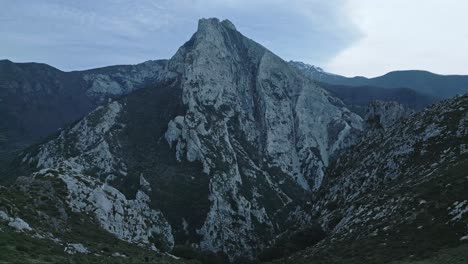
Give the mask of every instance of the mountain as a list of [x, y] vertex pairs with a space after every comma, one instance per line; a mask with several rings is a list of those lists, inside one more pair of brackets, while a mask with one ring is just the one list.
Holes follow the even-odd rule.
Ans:
[[[231, 22], [214, 19], [201, 19], [196, 32], [167, 63], [167, 67], [155, 84], [132, 92], [98, 108], [48, 141], [22, 152], [10, 167], [10, 176], [29, 175], [33, 182], [45, 178], [62, 185], [60, 201], [69, 210], [79, 215], [91, 216], [97, 225], [124, 241], [133, 242], [137, 239], [145, 247], [157, 246], [162, 251], [186, 245], [214, 252], [224, 252], [231, 260], [243, 258], [251, 259], [277, 235], [294, 226], [299, 226], [310, 220], [308, 197], [321, 186], [326, 167], [341, 151], [357, 141], [363, 129], [363, 119], [348, 110], [343, 103], [273, 53], [239, 33]], [[125, 217], [129, 214], [138, 221], [129, 224]], [[37, 210], [35, 218], [43, 214], [43, 210]], [[137, 206], [120, 209], [122, 204]], [[42, 228], [31, 224], [33, 230]], [[20, 209], [17, 217], [23, 218]]]
[[31, 63], [16, 63], [6, 60], [0, 60], [0, 155], [7, 155], [12, 151], [21, 149], [44, 138], [52, 133], [87, 114], [95, 108], [109, 99], [121, 96], [155, 81], [159, 78], [159, 74], [165, 67], [166, 61], [149, 61], [141, 64], [114, 66], [84, 71], [64, 72], [45, 64]]
[[[21, 151], [0, 168], [0, 180], [9, 186], [0, 187], [0, 261], [42, 262], [199, 263], [251, 263], [259, 260], [281, 263], [402, 263], [443, 258], [448, 264], [466, 258], [468, 203], [466, 198], [468, 159], [468, 94], [440, 102], [409, 89], [380, 89], [375, 94], [372, 87], [347, 87], [321, 83], [302, 69], [283, 60], [262, 46], [241, 34], [229, 20], [200, 19], [196, 33], [168, 60], [66, 73], [45, 65], [2, 62], [4, 70], [1, 81], [4, 116], [21, 123], [18, 115], [50, 118], [52, 122], [43, 126], [43, 135], [62, 127], [46, 139]], [[8, 144], [14, 137], [16, 146], [39, 140], [42, 134], [18, 134], [14, 129], [25, 127], [35, 133], [34, 125], [41, 126], [40, 122], [20, 125], [5, 123], [2, 130]], [[315, 67], [308, 67], [318, 74], [330, 75]]]
[[278, 262], [285, 263], [466, 263], [466, 242], [468, 238], [468, 205], [466, 193], [468, 184], [468, 94], [439, 103], [424, 111], [415, 114], [386, 129], [382, 134], [370, 133], [331, 164], [324, 182], [315, 197], [314, 209], [316, 217], [329, 234], [326, 239], [307, 249]]
[[[93, 109], [109, 100], [146, 86], [155, 84], [162, 76], [166, 66], [167, 60], [149, 61], [135, 65], [119, 65], [84, 71], [64, 72], [45, 64], [33, 63], [16, 63], [0, 59], [0, 159], [10, 156], [10, 152], [22, 149], [31, 144], [39, 142], [52, 133], [87, 114]], [[372, 100], [392, 100], [397, 101], [408, 107], [418, 110], [423, 108], [442, 98], [450, 97], [458, 93], [467, 92], [468, 82], [466, 76], [444, 76], [418, 71], [409, 71], [393, 72], [381, 77], [369, 79], [361, 77], [350, 78], [328, 73], [317, 67], [299, 62], [288, 62], [318, 82], [335, 96], [343, 100], [352, 111], [362, 114], [367, 104]], [[373, 89], [376, 87], [384, 87], [393, 89]], [[412, 88], [415, 92], [400, 87]], [[353, 91], [350, 87], [357, 87]]]
[[317, 81], [335, 85], [354, 86], [366, 86], [388, 88], [409, 88], [417, 92], [434, 97], [441, 98], [449, 98], [456, 95], [462, 95], [468, 92], [468, 76], [464, 75], [440, 75], [425, 71], [416, 70], [400, 71], [394, 71], [378, 77], [373, 78], [357, 77], [350, 78], [325, 72], [321, 69], [317, 67], [300, 62], [290, 61], [289, 63]]
[[335, 85], [324, 83], [320, 83], [320, 86], [327, 90], [334, 96], [342, 100], [348, 108], [359, 115], [364, 116], [369, 104], [376, 100], [383, 101], [391, 101], [400, 103], [406, 108], [416, 111], [420, 111], [439, 101], [440, 99], [422, 94], [413, 90], [406, 88], [387, 88], [364, 86], [351, 86]]

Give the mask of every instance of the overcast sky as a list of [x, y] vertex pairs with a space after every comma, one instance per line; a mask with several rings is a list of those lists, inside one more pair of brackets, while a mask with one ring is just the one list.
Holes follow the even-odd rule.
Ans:
[[297, 60], [320, 66], [330, 72], [351, 76], [360, 75], [372, 77], [394, 70], [411, 69], [422, 69], [444, 74], [468, 74], [468, 1], [464, 0], [138, 0], [82, 0], [78, 1], [58, 0], [0, 0], [0, 58], [21, 62], [31, 61], [48, 63], [63, 70], [76, 70], [118, 64], [132, 64], [151, 59], [170, 58], [183, 43], [195, 32], [199, 17], [216, 17], [230, 19], [242, 33], [262, 44], [286, 60]]

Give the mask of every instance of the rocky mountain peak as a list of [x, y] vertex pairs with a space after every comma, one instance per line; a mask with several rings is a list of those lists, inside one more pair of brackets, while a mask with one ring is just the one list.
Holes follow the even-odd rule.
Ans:
[[198, 31], [204, 30], [208, 28], [216, 28], [223, 27], [228, 28], [232, 30], [237, 30], [234, 24], [230, 21], [226, 19], [221, 21], [217, 18], [203, 18], [199, 20], [198, 25]]
[[216, 18], [201, 18], [198, 23], [198, 29], [194, 34], [192, 38], [188, 43], [190, 44], [194, 44], [193, 47], [200, 45], [208, 45], [208, 43], [216, 47], [221, 49], [223, 43], [228, 45], [231, 40], [233, 35], [238, 35], [240, 34], [236, 29], [234, 25], [229, 20], [225, 20], [221, 21]]
[[[321, 186], [327, 166], [336, 154], [356, 141], [358, 132], [362, 129], [362, 119], [310, 79], [264, 47], [239, 33], [230, 21], [214, 19], [201, 19], [197, 31], [168, 62], [167, 71], [155, 87], [140, 90], [95, 111], [53, 140], [40, 146], [37, 152], [21, 158], [27, 166], [35, 166], [39, 169], [62, 166], [85, 176], [92, 172], [94, 176], [114, 186], [132, 200], [141, 188], [136, 184], [143, 174], [149, 185], [148, 197], [152, 208], [168, 221], [176, 244], [195, 244], [202, 249], [215, 252], [223, 251], [232, 259], [243, 256], [252, 257], [274, 237], [291, 226], [311, 217], [301, 201]], [[288, 216], [288, 210], [294, 210], [297, 218]]]

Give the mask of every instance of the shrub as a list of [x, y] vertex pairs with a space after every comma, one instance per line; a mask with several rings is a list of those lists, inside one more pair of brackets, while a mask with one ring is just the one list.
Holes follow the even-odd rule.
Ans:
[[326, 234], [320, 226], [316, 224], [304, 228], [296, 231], [277, 240], [275, 244], [272, 247], [264, 249], [259, 255], [259, 259], [262, 261], [270, 261], [287, 256], [295, 252], [306, 248], [314, 245], [320, 241], [325, 238]]
[[171, 253], [176, 256], [186, 259], [190, 259], [197, 260], [204, 264], [225, 264], [230, 263], [228, 258], [226, 254], [221, 252], [216, 253], [208, 251], [204, 251], [189, 246], [181, 245], [176, 245]]

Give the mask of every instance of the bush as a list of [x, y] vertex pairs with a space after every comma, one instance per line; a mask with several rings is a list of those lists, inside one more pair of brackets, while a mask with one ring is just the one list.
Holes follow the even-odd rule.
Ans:
[[172, 255], [186, 259], [198, 259], [199, 257], [199, 252], [197, 249], [187, 246], [182, 245], [178, 245], [174, 247], [172, 251]]
[[29, 250], [26, 246], [22, 245], [16, 245], [16, 247], [15, 247], [17, 251], [28, 252], [29, 252]]
[[270, 261], [287, 256], [295, 252], [306, 248], [314, 245], [320, 241], [325, 238], [326, 234], [323, 230], [319, 225], [314, 224], [300, 230], [296, 231], [277, 240], [275, 244], [271, 248], [266, 248], [263, 252], [259, 254], [259, 259], [262, 261]]
[[176, 256], [186, 259], [192, 260], [197, 260], [204, 264], [225, 264], [230, 263], [228, 258], [226, 254], [221, 252], [216, 253], [208, 251], [204, 251], [188, 246], [180, 245], [176, 245], [171, 253]]

